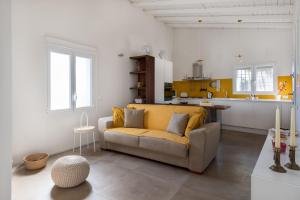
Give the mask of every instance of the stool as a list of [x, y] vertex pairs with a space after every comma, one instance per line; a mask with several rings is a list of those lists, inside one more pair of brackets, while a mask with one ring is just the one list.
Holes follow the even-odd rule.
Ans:
[[76, 134], [79, 134], [80, 142], [80, 154], [81, 156], [82, 142], [82, 138], [81, 140], [82, 134], [86, 134], [87, 136], [87, 146], [89, 149], [89, 143], [88, 134], [92, 133], [93, 137], [94, 152], [96, 152], [95, 141], [95, 133], [94, 135], [95, 126], [84, 126], [86, 127], [74, 128], [73, 145], [73, 152], [75, 151], [76, 139]]
[[84, 182], [88, 176], [89, 175], [90, 167], [88, 162], [84, 157], [80, 156], [65, 156], [61, 158], [60, 158], [54, 162], [51, 172], [51, 175], [52, 179], [56, 186], [63, 188], [69, 188], [77, 186]]

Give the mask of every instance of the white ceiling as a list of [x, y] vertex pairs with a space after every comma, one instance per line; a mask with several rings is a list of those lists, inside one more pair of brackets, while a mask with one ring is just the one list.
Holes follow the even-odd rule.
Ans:
[[[130, 0], [133, 6], [140, 7], [147, 13], [154, 16], [154, 17], [172, 27], [179, 28], [292, 28], [293, 17], [295, 0]], [[243, 20], [240, 22], [237, 20]]]

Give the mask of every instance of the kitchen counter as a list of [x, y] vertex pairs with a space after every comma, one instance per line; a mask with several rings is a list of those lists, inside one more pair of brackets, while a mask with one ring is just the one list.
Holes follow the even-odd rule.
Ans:
[[[177, 106], [175, 105], [186, 106], [198, 106], [203, 107], [209, 109], [222, 110], [226, 110], [230, 108], [232, 106], [224, 105], [213, 105], [209, 106], [203, 105], [200, 106], [199, 104], [194, 104], [188, 103], [184, 104], [180, 103], [174, 103], [171, 102], [167, 103], [156, 103], [152, 105], [172, 105]], [[136, 103], [131, 103], [134, 104]]]
[[[175, 98], [171, 103], [175, 104], [184, 103], [192, 104], [196, 104], [200, 105], [201, 101], [207, 100], [215, 105], [219, 105], [230, 106], [230, 109], [226, 109], [221, 112], [215, 109], [214, 110], [218, 112], [218, 121], [222, 121], [223, 128], [226, 129], [241, 131], [246, 132], [266, 134], [269, 128], [274, 127], [275, 119], [275, 111], [278, 106], [281, 112], [281, 128], [289, 128], [290, 120], [290, 113], [292, 102], [291, 100], [260, 99], [254, 100], [238, 98], [215, 98], [211, 99], [193, 98]], [[216, 115], [213, 112], [212, 116]]]
[[[220, 112], [231, 108], [231, 106], [227, 105], [219, 105], [205, 106], [201, 105], [201, 107], [205, 108], [208, 111], [207, 122], [215, 122], [220, 121], [221, 123], [221, 118], [217, 116], [217, 112]], [[152, 105], [167, 105], [178, 106], [176, 105], [185, 106], [200, 106], [198, 102], [198, 104], [194, 103], [196, 104], [191, 103], [185, 104], [170, 102], [167, 102], [163, 103], [156, 103]]]
[[178, 97], [173, 100], [176, 101], [176, 100], [180, 101], [197, 100], [202, 101], [200, 100], [217, 101], [237, 101], [254, 102], [277, 102], [281, 103], [279, 102], [286, 103], [291, 103], [294, 101], [290, 100], [285, 100], [269, 99], [257, 99], [253, 100], [244, 98], [215, 98], [209, 99], [194, 97], [196, 98], [190, 98], [192, 97], [186, 98], [182, 98]]

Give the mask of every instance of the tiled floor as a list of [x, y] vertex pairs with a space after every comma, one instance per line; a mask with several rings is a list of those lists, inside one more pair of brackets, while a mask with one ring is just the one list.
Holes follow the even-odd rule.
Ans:
[[61, 189], [54, 186], [50, 176], [51, 165], [57, 158], [65, 155], [72, 154], [72, 151], [55, 156], [50, 159], [47, 167], [39, 172], [28, 172], [21, 167], [16, 169], [13, 175], [12, 190], [14, 200], [46, 200], [50, 199], [59, 200], [80, 200], [84, 199], [109, 200], [203, 200], [245, 200], [250, 199], [250, 176], [266, 136], [226, 131], [224, 130], [217, 157], [208, 168], [203, 175], [194, 174], [185, 169], [180, 168], [148, 160], [110, 151], [98, 151], [97, 153], [85, 152], [87, 158], [91, 165], [90, 175], [85, 183], [75, 188], [69, 189]]

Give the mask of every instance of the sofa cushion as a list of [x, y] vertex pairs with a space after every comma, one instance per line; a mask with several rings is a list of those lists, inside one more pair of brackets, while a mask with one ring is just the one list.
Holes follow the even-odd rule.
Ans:
[[104, 133], [104, 137], [105, 141], [107, 141], [113, 143], [125, 145], [127, 146], [138, 147], [139, 141], [139, 137], [137, 137], [141, 135], [145, 132], [149, 130], [142, 129], [126, 128], [114, 128], [112, 129], [107, 129]]
[[189, 137], [190, 132], [193, 130], [198, 128], [203, 125], [204, 121], [203, 122], [204, 117], [203, 114], [199, 113], [195, 113], [189, 120], [187, 126], [185, 130], [185, 136], [188, 137]]
[[185, 106], [165, 105], [161, 105], [141, 104], [130, 104], [126, 107], [130, 108], [139, 109], [143, 109], [145, 110], [144, 121], [144, 128], [149, 129], [160, 130], [164, 131], [167, 127], [170, 120], [174, 112], [181, 113], [186, 113], [190, 115], [191, 117], [194, 113], [199, 112], [205, 112], [205, 108], [198, 106]]
[[113, 117], [113, 127], [124, 127], [124, 109], [122, 108], [117, 107], [113, 107], [112, 109]]
[[131, 128], [110, 128], [112, 129], [107, 129], [107, 131], [112, 132], [117, 132], [125, 134], [133, 135], [134, 136], [139, 136], [143, 134], [144, 133], [150, 131], [147, 129]]
[[125, 108], [124, 111], [125, 120], [124, 123], [124, 127], [129, 128], [143, 128], [144, 126], [144, 109], [136, 110], [138, 109], [129, 109]]
[[180, 136], [183, 136], [189, 119], [189, 115], [188, 114], [180, 113], [173, 113], [173, 114], [172, 118], [171, 118], [169, 123], [167, 129], [168, 132], [176, 134]]
[[188, 146], [185, 144], [175, 142], [168, 140], [163, 139], [149, 136], [145, 136], [145, 133], [144, 135], [140, 137], [139, 146], [141, 148], [165, 154], [170, 155], [181, 157], [186, 157], [187, 155], [188, 150]]
[[188, 145], [189, 141], [187, 137], [182, 137], [175, 134], [169, 133], [165, 131], [155, 130], [150, 130], [149, 128], [149, 130], [141, 135], [143, 137], [148, 136], [146, 137], [151, 137], [155, 138], [169, 141], [185, 145]]

